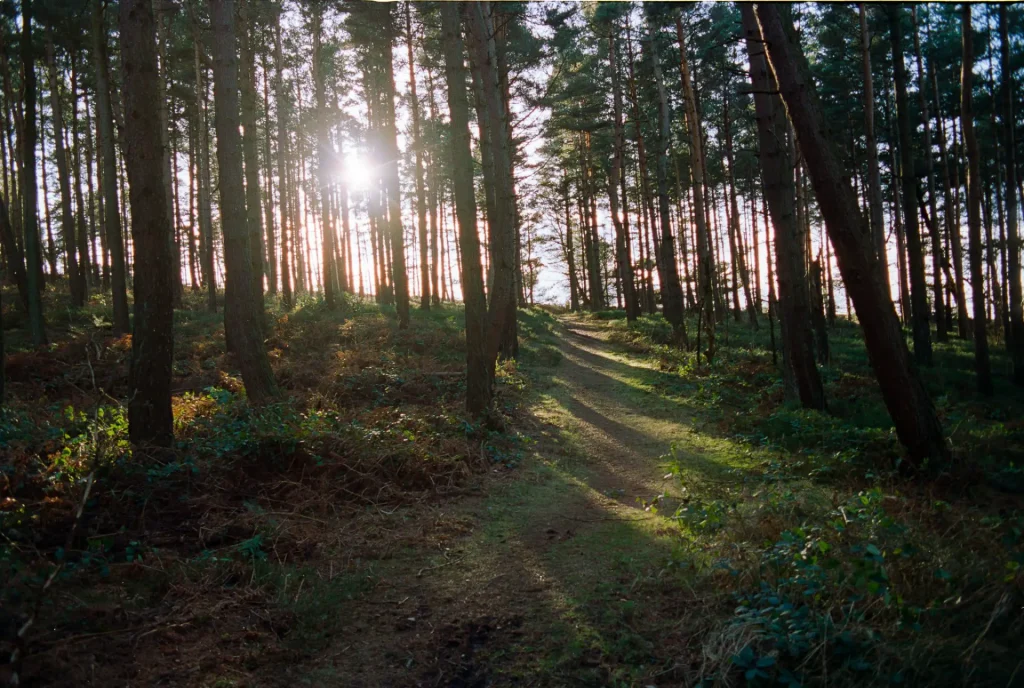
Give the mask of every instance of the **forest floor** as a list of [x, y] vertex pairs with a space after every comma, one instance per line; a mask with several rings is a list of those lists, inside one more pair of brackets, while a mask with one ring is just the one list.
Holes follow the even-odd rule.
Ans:
[[[463, 420], [461, 310], [449, 307], [415, 313], [411, 329], [398, 331], [390, 311], [358, 301], [333, 314], [310, 301], [288, 315], [272, 308], [271, 359], [286, 402], [250, 409], [224, 350], [219, 316], [195, 309], [176, 312], [175, 410], [177, 445], [171, 453], [128, 453], [123, 408], [129, 340], [109, 338], [102, 299], [91, 310], [50, 324], [62, 337], [46, 351], [32, 351], [8, 314], [10, 405], [0, 413], [0, 575], [0, 651], [22, 647], [24, 685], [309, 686], [436, 686], [943, 685], [1005, 686], [1019, 679], [1024, 638], [1024, 398], [1001, 381], [990, 401], [973, 396], [969, 348], [957, 341], [935, 347], [939, 364], [925, 377], [951, 438], [956, 464], [934, 480], [921, 480], [892, 469], [900, 453], [870, 374], [856, 327], [839, 322], [831, 332], [833, 361], [822, 369], [831, 413], [810, 413], [784, 404], [765, 329], [722, 322], [713, 366], [671, 346], [666, 322], [654, 315], [628, 327], [619, 312], [574, 317], [533, 309], [520, 313], [521, 361], [499, 370], [497, 408], [505, 427], [492, 430]], [[26, 644], [12, 640], [20, 620], [36, 608], [38, 617]]]

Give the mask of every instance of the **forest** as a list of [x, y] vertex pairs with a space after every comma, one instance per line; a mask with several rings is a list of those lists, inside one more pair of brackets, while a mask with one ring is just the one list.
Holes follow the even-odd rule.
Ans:
[[1024, 5], [1013, 3], [800, 3], [588, 1], [158, 0], [0, 0], [0, 682], [12, 686], [269, 686], [1012, 686], [1024, 684], [1024, 324], [1020, 203], [1024, 195]]

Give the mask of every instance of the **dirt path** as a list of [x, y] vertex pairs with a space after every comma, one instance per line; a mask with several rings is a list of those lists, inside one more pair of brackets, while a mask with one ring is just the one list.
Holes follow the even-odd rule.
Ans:
[[685, 642], [674, 629], [686, 608], [685, 592], [667, 571], [681, 540], [670, 508], [647, 509], [654, 498], [674, 501], [679, 481], [667, 476], [665, 456], [673, 443], [692, 446], [688, 409], [654, 393], [651, 388], [664, 374], [616, 350], [607, 340], [608, 328], [566, 317], [559, 328], [560, 363], [530, 371], [536, 385], [534, 452], [517, 470], [485, 480], [480, 496], [456, 500], [421, 515], [424, 540], [432, 543], [431, 549], [409, 548], [365, 567], [369, 591], [344, 604], [346, 617], [317, 660], [288, 672], [311, 685], [464, 686], [537, 685], [680, 685], [671, 648]]

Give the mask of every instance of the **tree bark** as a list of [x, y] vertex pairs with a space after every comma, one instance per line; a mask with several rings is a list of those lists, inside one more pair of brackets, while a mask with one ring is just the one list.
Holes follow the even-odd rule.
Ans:
[[155, 26], [151, 0], [120, 0], [120, 33], [125, 115], [125, 159], [130, 187], [131, 230], [135, 248], [134, 311], [129, 389], [129, 437], [134, 445], [172, 446], [173, 438], [171, 388], [173, 355], [173, 277], [177, 267], [173, 262], [171, 212], [166, 191], [161, 109]]
[[429, 310], [431, 301], [431, 277], [427, 228], [427, 213], [425, 184], [423, 162], [423, 144], [421, 139], [419, 103], [417, 89], [410, 2], [405, 1], [405, 15], [412, 123], [412, 143], [415, 160], [415, 173], [416, 209], [418, 228], [421, 285], [420, 306], [421, 310]]
[[961, 128], [968, 162], [967, 189], [970, 270], [971, 276], [976, 375], [979, 392], [990, 396], [993, 392], [986, 326], [987, 322], [984, 286], [984, 258], [982, 254], [981, 223], [982, 185], [980, 175], [980, 156], [974, 129], [973, 94], [974, 45], [971, 13], [972, 3], [962, 3], [962, 20], [961, 119]]
[[808, 63], [793, 35], [792, 25], [782, 19], [777, 6], [757, 3], [756, 13], [768, 50], [771, 66], [796, 133], [829, 235], [835, 247], [843, 279], [850, 290], [865, 337], [870, 359], [898, 436], [907, 449], [912, 466], [925, 467], [932, 459], [944, 464], [948, 458], [948, 451], [935, 409], [912, 363], [893, 306], [880, 282], [872, 237], [859, 209], [856, 197], [844, 176], [827, 131]]
[[278, 189], [280, 196], [280, 232], [281, 236], [280, 253], [280, 276], [283, 307], [287, 311], [291, 310], [293, 302], [290, 260], [289, 229], [291, 218], [288, 191], [288, 153], [287, 106], [285, 99], [283, 80], [284, 63], [282, 53], [282, 41], [280, 19], [280, 12], [274, 12], [274, 27], [275, 75], [274, 80], [277, 121], [277, 147]]
[[465, 311], [467, 355], [466, 400], [467, 412], [475, 418], [483, 415], [490, 409], [494, 359], [488, 355], [485, 329], [487, 304], [484, 292], [473, 180], [473, 163], [470, 142], [466, 80], [460, 24], [461, 3], [449, 2], [441, 5], [445, 69], [451, 125], [452, 174], [456, 210], [459, 221], [459, 241], [463, 255], [461, 279]]
[[715, 309], [713, 287], [714, 262], [712, 254], [711, 237], [706, 217], [704, 190], [704, 161], [703, 146], [694, 92], [689, 69], [684, 32], [681, 15], [676, 16], [676, 31], [680, 49], [680, 67], [687, 128], [690, 140], [691, 154], [691, 167], [694, 179], [694, 209], [697, 227], [698, 286], [700, 307], [703, 313], [703, 324], [707, 338], [707, 357], [713, 359], [715, 351]]
[[33, 346], [42, 347], [47, 343], [42, 303], [41, 250], [38, 228], [37, 209], [36, 163], [35, 154], [37, 142], [35, 61], [32, 38], [32, 0], [22, 0], [22, 21], [21, 54], [23, 70], [23, 84], [24, 116], [21, 152], [23, 160], [21, 186], [23, 209], [22, 230], [24, 234], [24, 249], [26, 261], [26, 281], [28, 300], [29, 328]]
[[324, 298], [328, 309], [334, 309], [336, 305], [336, 293], [340, 287], [334, 253], [335, 237], [335, 226], [330, 209], [331, 169], [335, 156], [330, 140], [328, 119], [327, 115], [324, 56], [322, 46], [322, 32], [324, 5], [321, 0], [316, 0], [310, 3], [311, 13], [311, 28], [313, 48], [312, 67], [317, 114], [317, 130], [318, 152], [317, 158], [319, 195], [321, 208], [322, 246], [321, 250]]
[[927, 181], [929, 216], [934, 219], [929, 226], [932, 248], [933, 290], [934, 310], [936, 322], [936, 341], [945, 342], [948, 338], [944, 305], [944, 294], [942, 264], [942, 239], [937, 220], [937, 205], [931, 122], [928, 105], [927, 90], [927, 80], [924, 68], [921, 46], [917, 7], [912, 6], [911, 11], [914, 24], [914, 48], [918, 79], [918, 102], [924, 128], [925, 170]]
[[[618, 271], [622, 285], [621, 293], [624, 299], [627, 319], [630, 323], [636, 321], [639, 315], [639, 304], [637, 300], [630, 247], [631, 243], [628, 228], [628, 215], [623, 214], [625, 219], [620, 219], [619, 195], [620, 177], [624, 177], [623, 164], [625, 142], [622, 112], [622, 96], [618, 71], [618, 60], [616, 54], [616, 39], [617, 27], [609, 24], [608, 49], [609, 68], [612, 78], [614, 121], [614, 149], [609, 178], [609, 194], [610, 208], [616, 235], [616, 254]], [[626, 197], [623, 192], [622, 205], [626, 205]]]
[[[498, 80], [496, 49], [494, 43], [494, 29], [491, 21], [489, 3], [475, 1], [466, 4], [468, 42], [471, 58], [479, 70], [481, 91], [485, 107], [493, 166], [492, 174], [495, 210], [494, 217], [489, 219], [490, 230], [491, 262], [494, 277], [490, 295], [486, 354], [490, 373], [493, 377], [493, 364], [502, 345], [507, 342], [506, 328], [516, 317], [515, 270], [516, 237], [513, 181], [510, 177], [510, 146], [508, 138], [507, 110], [504, 106]], [[512, 353], [506, 349], [506, 356]]]
[[217, 283], [214, 256], [214, 244], [212, 219], [208, 114], [206, 102], [207, 87], [203, 62], [203, 43], [198, 20], [193, 14], [192, 0], [188, 0], [186, 6], [189, 12], [194, 48], [194, 64], [196, 83], [196, 90], [195, 94], [197, 149], [199, 155], [198, 170], [198, 210], [200, 233], [201, 264], [203, 279], [207, 292], [207, 307], [210, 312], [217, 312]]
[[903, 49], [902, 8], [896, 4], [888, 4], [886, 8], [889, 20], [894, 72], [894, 87], [896, 99], [903, 217], [906, 236], [909, 266], [911, 305], [911, 320], [915, 358], [918, 364], [924, 366], [932, 366], [932, 354], [923, 249], [920, 236], [917, 207], [917, 187], [907, 80]]
[[395, 115], [395, 84], [393, 60], [391, 52], [393, 25], [389, 7], [386, 7], [387, 26], [382, 28], [385, 36], [380, 38], [381, 58], [384, 71], [382, 78], [382, 125], [383, 142], [388, 162], [384, 166], [385, 183], [387, 189], [389, 232], [391, 245], [392, 277], [396, 310], [398, 314], [400, 328], [409, 327], [409, 290], [406, 263], [404, 233], [401, 214], [401, 188], [399, 174], [399, 153]]
[[[775, 238], [775, 251], [779, 288], [776, 306], [779, 311], [783, 353], [784, 379], [787, 396], [799, 400], [803, 407], [824, 411], [826, 404], [823, 387], [815, 361], [808, 288], [803, 251], [802, 235], [794, 214], [795, 196], [792, 161], [786, 141], [789, 131], [779, 95], [772, 95], [779, 89], [768, 69], [764, 46], [753, 8], [749, 3], [741, 3], [740, 7], [750, 66], [750, 76], [753, 90], [764, 198], [770, 210]], [[773, 277], [769, 271], [770, 300], [775, 299]]]
[[886, 233], [883, 214], [884, 210], [879, 167], [878, 149], [875, 128], [875, 102], [870, 53], [871, 38], [868, 29], [866, 3], [859, 3], [863, 73], [865, 126], [867, 157], [867, 179], [869, 214], [882, 285], [889, 292], [890, 281], [886, 243]]
[[1013, 366], [1013, 382], [1019, 386], [1024, 386], [1024, 317], [1022, 313], [1021, 248], [1018, 226], [1018, 199], [1016, 159], [1014, 96], [1011, 66], [1008, 22], [1006, 5], [998, 6], [1000, 42], [1000, 70], [1002, 82], [1002, 116], [1005, 158], [1004, 176], [1005, 199], [1007, 270], [1007, 283], [1010, 326], [1007, 339]]
[[252, 265], [253, 295], [259, 310], [263, 311], [264, 277], [265, 269], [258, 145], [258, 135], [256, 121], [256, 100], [255, 59], [250, 37], [252, 26], [249, 16], [249, 0], [238, 0], [240, 27], [239, 36], [241, 121], [243, 132], [242, 138], [244, 158], [245, 196]]
[[249, 400], [257, 405], [267, 402], [277, 394], [274, 379], [262, 341], [262, 313], [256, 307], [252, 292], [253, 278], [245, 204], [240, 127], [237, 46], [233, 0], [210, 0], [211, 18], [215, 37], [213, 54], [214, 94], [222, 229], [224, 237], [225, 287], [225, 318], [226, 334], [237, 357]]
[[61, 202], [61, 227], [67, 266], [71, 303], [73, 307], [80, 308], [85, 305], [85, 286], [84, 275], [80, 269], [78, 257], [68, 152], [64, 144], [65, 125], [62, 99], [60, 95], [60, 85], [52, 27], [48, 25], [45, 31], [45, 45], [51, 107], [54, 144], [54, 155], [57, 168]]
[[[670, 207], [668, 193], [668, 150], [670, 143], [670, 116], [665, 88], [660, 66], [660, 60], [652, 44], [650, 54], [657, 95], [659, 134], [657, 140], [656, 160], [657, 170], [657, 188], [661, 233], [661, 248], [662, 282], [661, 287], [664, 317], [671, 323], [674, 335], [685, 347], [689, 348], [688, 335], [686, 329], [684, 307], [684, 297], [679, 277], [674, 238], [670, 216]], [[713, 354], [709, 351], [709, 360]]]

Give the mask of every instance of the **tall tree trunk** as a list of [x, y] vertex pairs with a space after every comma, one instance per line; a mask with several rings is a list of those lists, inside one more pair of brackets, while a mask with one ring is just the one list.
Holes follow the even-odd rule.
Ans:
[[965, 295], [962, 252], [962, 243], [958, 213], [959, 204], [954, 204], [949, 159], [943, 114], [940, 107], [937, 73], [931, 66], [933, 61], [929, 60], [929, 68], [931, 72], [931, 82], [937, 116], [940, 151], [943, 168], [943, 211], [945, 230], [949, 247], [947, 254], [953, 264], [954, 278], [952, 282], [957, 304], [958, 335], [962, 340], [968, 337], [969, 323]]
[[[621, 293], [625, 301], [625, 308], [628, 322], [635, 322], [639, 315], [639, 304], [637, 300], [630, 247], [631, 243], [628, 227], [628, 215], [624, 211], [621, 220], [619, 204], [620, 175], [624, 178], [623, 162], [625, 145], [622, 112], [622, 96], [618, 71], [618, 60], [616, 54], [616, 39], [617, 27], [609, 26], [608, 46], [609, 66], [612, 78], [614, 118], [614, 148], [609, 177], [609, 194], [610, 208], [616, 236], [616, 254], [618, 271], [622, 286]], [[627, 201], [623, 186], [622, 204], [624, 208]]]
[[506, 357], [515, 357], [515, 341], [509, 343], [506, 328], [512, 327], [516, 317], [515, 269], [516, 253], [515, 211], [513, 181], [511, 177], [509, 130], [507, 124], [507, 110], [502, 101], [502, 92], [499, 85], [494, 30], [490, 12], [490, 3], [474, 1], [466, 4], [468, 42], [471, 58], [479, 72], [488, 133], [493, 161], [492, 179], [495, 209], [494, 218], [489, 218], [491, 254], [494, 278], [490, 296], [486, 354], [491, 373], [500, 347]]
[[[803, 407], [824, 410], [826, 405], [822, 383], [815, 361], [808, 288], [801, 230], [796, 221], [794, 206], [796, 197], [793, 176], [793, 164], [787, 143], [788, 128], [781, 99], [775, 93], [778, 89], [766, 63], [764, 46], [753, 8], [748, 2], [740, 5], [750, 65], [750, 75], [754, 97], [764, 198], [771, 213], [775, 242], [775, 255], [779, 285], [778, 309], [782, 336], [784, 379], [787, 396], [798, 399]], [[773, 277], [769, 271], [770, 300], [774, 298]], [[767, 262], [771, 271], [770, 254]]]
[[233, 0], [210, 0], [211, 18], [215, 38], [213, 56], [214, 70], [215, 127], [217, 134], [217, 155], [219, 174], [221, 220], [224, 239], [225, 285], [225, 327], [234, 352], [237, 356], [248, 398], [257, 405], [267, 402], [276, 394], [274, 379], [261, 337], [263, 319], [261, 309], [256, 308], [253, 290], [252, 264], [246, 218], [240, 131], [238, 64]]
[[467, 95], [462, 36], [460, 30], [460, 5], [454, 2], [441, 4], [441, 13], [449, 110], [451, 122], [451, 142], [455, 204], [459, 219], [459, 240], [463, 255], [461, 281], [465, 310], [467, 358], [466, 398], [467, 412], [476, 418], [484, 415], [490, 408], [494, 359], [488, 355], [486, 337], [486, 315], [487, 305], [484, 292], [473, 182], [473, 162], [470, 144]]
[[1002, 82], [1002, 109], [1001, 113], [1005, 156], [1004, 179], [1005, 199], [1007, 270], [1006, 288], [1008, 292], [1009, 316], [1010, 326], [1007, 339], [1013, 366], [1013, 380], [1016, 385], [1024, 386], [1024, 315], [1022, 315], [1021, 248], [1018, 226], [1018, 198], [1016, 158], [1014, 96], [1011, 66], [1007, 6], [1000, 4], [998, 8], [1000, 43], [1000, 71]]
[[193, 0], [188, 0], [186, 6], [189, 12], [194, 49], [194, 66], [196, 82], [196, 90], [195, 94], [197, 149], [199, 155], [198, 168], [198, 210], [200, 234], [201, 258], [200, 264], [202, 269], [203, 281], [207, 291], [207, 307], [210, 312], [217, 312], [217, 286], [211, 202], [209, 135], [208, 113], [206, 101], [207, 91], [201, 30], [192, 5]]
[[391, 244], [392, 282], [400, 329], [409, 326], [409, 290], [406, 264], [404, 232], [401, 214], [401, 188], [399, 176], [399, 153], [395, 113], [395, 82], [393, 61], [391, 52], [393, 25], [389, 7], [385, 7], [387, 18], [387, 26], [382, 28], [386, 38], [380, 38], [381, 59], [384, 72], [382, 78], [383, 93], [382, 124], [383, 143], [388, 162], [385, 166], [385, 182], [387, 187], [389, 234]]
[[[740, 225], [739, 209], [736, 193], [732, 134], [729, 117], [729, 99], [727, 90], [724, 101], [724, 133], [727, 162], [727, 177], [730, 213], [730, 233], [734, 263], [738, 271], [738, 279], [742, 284], [750, 325], [757, 329], [757, 320], [753, 297], [751, 293], [750, 281], [742, 244], [742, 231]], [[737, 279], [737, 274], [734, 268], [734, 283]], [[734, 291], [738, 293], [738, 287], [734, 284]]]
[[244, 156], [245, 196], [249, 237], [252, 265], [253, 297], [257, 302], [259, 310], [263, 311], [264, 277], [264, 253], [258, 147], [258, 134], [256, 122], [256, 99], [255, 58], [250, 36], [252, 27], [249, 11], [250, 0], [238, 0], [238, 8], [240, 25], [239, 38], [240, 77], [241, 83], [240, 99], [241, 105], [242, 140]]
[[974, 48], [971, 12], [972, 3], [962, 3], [962, 23], [961, 114], [961, 126], [968, 164], [967, 183], [967, 192], [970, 270], [971, 276], [976, 377], [979, 390], [983, 395], [991, 395], [993, 391], [986, 326], [987, 324], [984, 285], [984, 260], [982, 252], [982, 235], [981, 218], [982, 188], [980, 173], [980, 156], [974, 130], [973, 91]]
[[1014, 367], [1013, 379], [1015, 384], [1024, 386], [1024, 317], [1021, 305], [1021, 246], [1017, 223], [1017, 146], [1014, 136], [1015, 117], [1014, 112], [1014, 82], [1010, 62], [1010, 32], [1006, 5], [999, 5], [999, 71], [1002, 81], [1002, 135], [1006, 152], [1005, 180], [1007, 229], [1007, 290], [1010, 294], [1010, 331], [1007, 338]]
[[907, 244], [909, 266], [911, 301], [911, 319], [915, 360], [919, 365], [928, 366], [932, 365], [932, 352], [923, 249], [920, 235], [917, 208], [917, 185], [909, 104], [907, 77], [904, 58], [902, 21], [903, 11], [898, 4], [886, 5], [889, 21], [894, 71], [894, 87], [896, 99], [902, 197], [902, 204]]
[[32, 39], [32, 0], [22, 0], [22, 21], [21, 54], [23, 70], [23, 85], [24, 115], [21, 151], [23, 160], [21, 186], [23, 209], [22, 230], [24, 234], [24, 249], [26, 262], [29, 326], [32, 343], [37, 347], [44, 346], [47, 342], [42, 303], [41, 267], [42, 261], [37, 214], [36, 161], [35, 154], [37, 142], [35, 62]]
[[882, 285], [888, 292], [890, 288], [890, 281], [886, 243], [886, 231], [883, 214], [884, 209], [879, 168], [878, 149], [875, 128], [875, 102], [870, 53], [871, 38], [868, 28], [866, 3], [858, 3], [860, 20], [863, 74], [865, 126], [867, 157], [867, 192], [871, 230], [873, 235]]
[[415, 156], [415, 173], [416, 209], [418, 228], [421, 286], [420, 305], [421, 310], [429, 310], [431, 299], [431, 277], [427, 228], [427, 212], [423, 160], [423, 144], [421, 138], [419, 104], [417, 89], [410, 2], [406, 0], [405, 5], [405, 15], [412, 123], [412, 143]]
[[700, 307], [703, 313], [703, 324], [707, 338], [707, 357], [713, 359], [715, 352], [715, 309], [713, 287], [714, 260], [712, 253], [711, 236], [708, 227], [704, 193], [705, 183], [703, 146], [694, 91], [691, 79], [681, 14], [676, 16], [676, 31], [680, 49], [680, 68], [683, 95], [685, 103], [685, 115], [691, 150], [691, 167], [694, 179], [694, 207], [697, 229], [698, 286]]
[[908, 451], [914, 466], [925, 466], [930, 460], [947, 461], [948, 453], [941, 425], [925, 388], [913, 366], [893, 306], [879, 280], [873, 241], [867, 224], [863, 221], [855, 195], [847, 182], [828, 134], [807, 60], [795, 39], [791, 23], [782, 19], [777, 6], [757, 3], [756, 13], [770, 58], [770, 63], [796, 133], [829, 235], [835, 246], [843, 279], [850, 290], [865, 337], [870, 359], [898, 436]]
[[171, 225], [167, 233], [174, 268], [171, 274], [174, 306], [180, 306], [183, 293], [180, 244], [177, 239], [175, 229], [177, 225], [170, 211], [176, 205], [176, 158], [172, 156], [170, 141], [170, 114], [173, 109], [173, 99], [169, 99], [167, 85], [170, 72], [167, 54], [167, 38], [161, 13], [167, 9], [163, 2], [152, 0], [156, 33], [158, 69], [157, 82], [162, 153], [161, 167], [164, 178], [163, 186], [169, 211], [168, 220]]
[[[78, 58], [81, 52], [75, 49], [72, 55], [71, 83], [71, 111], [72, 115], [71, 128], [75, 142], [73, 163], [74, 170], [74, 183], [77, 233], [75, 231], [75, 240], [79, 257], [79, 266], [84, 300], [88, 299], [90, 275], [89, 240], [89, 229], [86, 219], [86, 209], [83, 192], [84, 182], [82, 171], [82, 143], [83, 133], [79, 127], [78, 102], [78, 87], [79, 79]], [[88, 129], [83, 137], [88, 141]]]
[[318, 153], [317, 157], [319, 194], [321, 206], [322, 243], [321, 251], [324, 295], [327, 308], [333, 310], [336, 306], [336, 292], [340, 287], [334, 253], [335, 237], [335, 228], [330, 209], [331, 169], [335, 156], [330, 140], [326, 101], [325, 70], [325, 61], [322, 45], [322, 32], [324, 4], [319, 0], [310, 3], [313, 47], [312, 66], [317, 114], [317, 127]]
[[45, 46], [51, 105], [54, 146], [54, 155], [57, 168], [61, 202], [61, 227], [67, 266], [71, 303], [73, 307], [80, 308], [85, 305], [85, 283], [84, 276], [79, 266], [68, 154], [64, 142], [64, 111], [60, 90], [60, 81], [56, 58], [52, 27], [48, 25], [45, 31]]
[[151, 0], [122, 0], [120, 6], [120, 31], [125, 117], [125, 160], [130, 186], [131, 231], [135, 248], [134, 311], [129, 389], [129, 437], [134, 445], [170, 446], [173, 441], [173, 420], [171, 402], [173, 351], [173, 278], [178, 266], [173, 263], [171, 211], [165, 186], [164, 119], [158, 114], [161, 107], [155, 26]]
[[270, 71], [267, 59], [267, 52], [263, 51], [261, 55], [261, 63], [263, 74], [264, 135], [263, 140], [264, 162], [264, 171], [266, 187], [263, 195], [265, 199], [265, 240], [267, 265], [265, 272], [268, 282], [268, 292], [273, 295], [277, 295], [277, 264], [276, 241], [274, 224], [275, 214], [273, 175], [274, 163], [271, 154], [271, 140], [272, 134], [269, 99], [269, 77]]
[[686, 329], [684, 307], [684, 297], [679, 277], [674, 238], [672, 230], [668, 192], [668, 150], [670, 143], [670, 118], [666, 92], [662, 76], [659, 58], [652, 45], [650, 53], [658, 101], [658, 121], [659, 125], [656, 154], [657, 176], [657, 190], [659, 205], [659, 215], [661, 230], [661, 260], [663, 281], [661, 287], [664, 317], [672, 324], [674, 337], [687, 348], [689, 348], [688, 335]]
[[937, 204], [931, 122], [928, 105], [927, 90], [927, 80], [924, 68], [921, 46], [917, 7], [912, 6], [911, 11], [914, 24], [914, 48], [918, 79], [918, 102], [924, 127], [925, 168], [927, 182], [929, 215], [932, 219], [929, 229], [932, 243], [933, 295], [936, 324], [936, 341], [945, 342], [948, 338], [944, 305], [944, 290], [942, 278], [942, 239], [937, 220]]
[[287, 106], [285, 102], [283, 79], [284, 61], [283, 63], [280, 12], [274, 12], [274, 29], [275, 73], [274, 80], [277, 121], [277, 150], [278, 188], [280, 196], [280, 275], [283, 305], [286, 311], [291, 310], [293, 303], [291, 273], [289, 258], [289, 236], [290, 212], [288, 192], [288, 157]]

